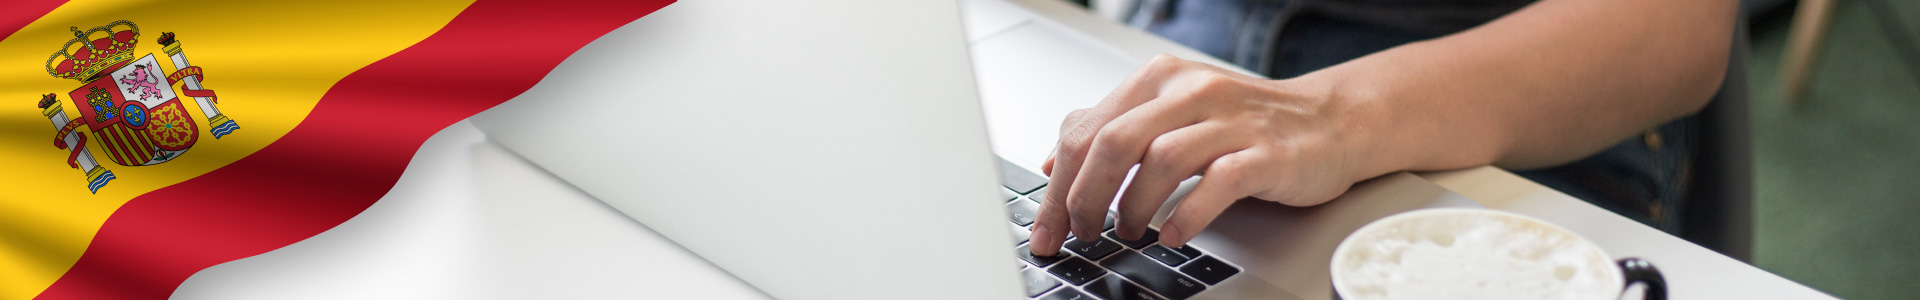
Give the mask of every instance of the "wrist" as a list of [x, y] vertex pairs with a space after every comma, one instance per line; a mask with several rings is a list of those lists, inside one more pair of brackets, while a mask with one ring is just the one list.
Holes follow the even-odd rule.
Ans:
[[1414, 168], [1420, 153], [1414, 152], [1407, 142], [1410, 136], [1403, 111], [1382, 95], [1381, 90], [1370, 86], [1343, 81], [1325, 73], [1314, 73], [1288, 80], [1305, 87], [1305, 95], [1319, 100], [1332, 124], [1324, 135], [1342, 160], [1341, 174], [1333, 174], [1349, 182], [1357, 182], [1390, 173]]
[[1348, 125], [1342, 129], [1351, 136], [1347, 142], [1356, 162], [1352, 169], [1361, 180], [1399, 171], [1449, 170], [1491, 164], [1510, 149], [1512, 139], [1498, 123], [1499, 117], [1486, 114], [1497, 109], [1474, 106], [1465, 94], [1421, 80], [1404, 76], [1384, 75], [1376, 71], [1342, 65], [1299, 77], [1325, 86], [1327, 101], [1348, 107]]

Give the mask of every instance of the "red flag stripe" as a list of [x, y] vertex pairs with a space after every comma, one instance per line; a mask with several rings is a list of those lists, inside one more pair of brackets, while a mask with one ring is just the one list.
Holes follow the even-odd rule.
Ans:
[[103, 131], [99, 132], [103, 134], [110, 134], [112, 139], [101, 139], [108, 142], [109, 147], [115, 151], [122, 164], [131, 164], [135, 163], [135, 157], [133, 152], [130, 148], [130, 137], [125, 133], [125, 127], [110, 125]]
[[19, 30], [65, 3], [65, 0], [50, 1], [40, 0], [9, 0], [0, 2], [0, 33], [6, 34], [0, 37], [0, 41], [4, 41]]
[[149, 130], [143, 130], [136, 133], [139, 137], [137, 140], [139, 141], [142, 152], [150, 159], [154, 156], [153, 151], [157, 148], [152, 135], [153, 131]]
[[128, 164], [135, 164], [144, 163], [140, 156], [143, 149], [137, 149], [138, 145], [138, 138], [133, 134], [129, 128], [123, 125], [109, 127], [120, 142], [115, 144], [122, 150], [122, 154]]
[[138, 139], [126, 125], [120, 125], [118, 126], [110, 126], [116, 136], [120, 142], [116, 143], [122, 153], [128, 164], [135, 164], [144, 163], [140, 155], [144, 149], [138, 149]]
[[668, 0], [630, 1], [594, 1], [583, 4], [564, 4], [553, 1], [501, 1], [481, 0], [457, 15], [447, 26], [421, 42], [348, 75], [325, 94], [306, 119], [285, 136], [252, 155], [204, 175], [139, 196], [115, 211], [74, 266], [39, 297], [43, 299], [164, 299], [189, 275], [209, 266], [270, 251], [318, 234], [358, 214], [389, 191], [423, 140], [447, 126], [507, 100], [529, 89], [566, 57], [602, 34], [672, 3]]
[[127, 147], [136, 163], [142, 163], [151, 158], [151, 146], [145, 143], [145, 138], [140, 131], [136, 131], [129, 126], [120, 129], [120, 134], [128, 138]]
[[95, 145], [105, 152], [108, 159], [117, 163], [123, 161], [118, 150], [116, 148], [112, 142], [114, 138], [110, 133], [105, 130], [94, 131], [95, 137], [94, 141]]
[[105, 128], [93, 131], [101, 138], [97, 139], [102, 142], [114, 161], [117, 163], [124, 165], [132, 163], [133, 158], [124, 141], [128, 140], [121, 134], [120, 127], [113, 125], [108, 125]]
[[146, 134], [149, 131], [141, 130], [135, 130], [130, 127], [123, 129], [123, 133], [132, 139], [130, 145], [136, 154], [133, 158], [142, 163], [153, 158], [153, 147], [150, 136]]

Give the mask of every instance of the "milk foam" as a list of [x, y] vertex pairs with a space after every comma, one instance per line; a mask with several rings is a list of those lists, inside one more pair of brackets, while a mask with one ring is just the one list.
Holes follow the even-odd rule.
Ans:
[[1363, 229], [1351, 236], [1334, 262], [1336, 282], [1344, 287], [1342, 297], [1346, 299], [1611, 299], [1621, 290], [1622, 280], [1604, 253], [1572, 233], [1529, 219], [1470, 210], [1422, 212], [1428, 215], [1388, 221]]

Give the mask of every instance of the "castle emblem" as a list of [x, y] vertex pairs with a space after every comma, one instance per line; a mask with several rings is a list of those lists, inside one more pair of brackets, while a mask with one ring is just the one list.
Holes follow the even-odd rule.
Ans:
[[[193, 98], [213, 138], [219, 139], [240, 127], [216, 108], [218, 101], [213, 90], [205, 89], [203, 70], [187, 61], [181, 44], [171, 32], [163, 33], [156, 41], [174, 69], [163, 71], [154, 53], [135, 52], [141, 30], [133, 22], [120, 20], [82, 32], [78, 27], [70, 28], [75, 37], [46, 60], [46, 71], [53, 77], [76, 80], [84, 83], [66, 94], [78, 116], [71, 116], [64, 109], [57, 93], [44, 94], [37, 105], [56, 128], [53, 145], [70, 151], [66, 163], [86, 173], [88, 190], [95, 193], [116, 177], [95, 158], [102, 157], [120, 166], [150, 166], [171, 161], [185, 153], [199, 140], [201, 124], [197, 122], [179, 97]], [[89, 146], [96, 146], [100, 152], [89, 151]]]

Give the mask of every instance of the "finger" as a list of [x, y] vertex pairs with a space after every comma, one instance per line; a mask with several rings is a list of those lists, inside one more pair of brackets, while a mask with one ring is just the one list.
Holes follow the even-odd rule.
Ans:
[[1055, 256], [1061, 248], [1067, 231], [1065, 227], [1070, 221], [1067, 215], [1064, 201], [1042, 200], [1032, 230], [1032, 234], [1029, 239], [1030, 252], [1036, 256]]
[[1063, 119], [1059, 131], [1063, 133], [1067, 132], [1072, 126], [1081, 122], [1085, 117], [1089, 108], [1084, 108], [1082, 109], [1076, 109], [1069, 112]]
[[[1087, 109], [1076, 109], [1069, 112], [1063, 120], [1059, 130], [1062, 136], [1066, 135], [1071, 128], [1079, 123], [1081, 119], [1085, 116]], [[1057, 145], [1049, 154], [1042, 166], [1043, 175], [1051, 176], [1054, 169], [1055, 159], [1058, 155], [1059, 150]]]
[[[1082, 160], [1086, 157], [1096, 131], [1121, 114], [1157, 96], [1161, 81], [1182, 67], [1184, 61], [1161, 54], [1141, 69], [1135, 72], [1095, 107], [1070, 113], [1067, 121], [1062, 124], [1062, 130], [1049, 171], [1049, 189], [1044, 199], [1066, 199], [1080, 171]], [[1037, 245], [1055, 247], [1064, 242], [1065, 233], [1072, 225], [1066, 215], [1065, 201], [1058, 201], [1051, 212], [1046, 211], [1048, 206], [1043, 203], [1041, 216], [1035, 229], [1046, 229], [1052, 231], [1047, 233], [1036, 232], [1033, 238]], [[1058, 214], [1056, 218], [1047, 218], [1050, 214]]]
[[[1045, 195], [1041, 194], [1029, 195], [1042, 203], [1037, 213], [1036, 220], [1031, 229], [1032, 233], [1029, 239], [1029, 247], [1032, 254], [1038, 256], [1055, 256], [1064, 242], [1062, 237], [1066, 234], [1063, 225], [1051, 225], [1055, 224], [1068, 224], [1069, 220], [1062, 205], [1063, 201], [1047, 201]], [[1087, 109], [1077, 109], [1068, 113], [1062, 123], [1060, 130], [1063, 136], [1085, 116]], [[1057, 146], [1042, 165], [1043, 174], [1048, 175], [1051, 182], [1054, 167], [1059, 150]]]
[[1088, 155], [1081, 163], [1081, 168], [1066, 199], [1074, 233], [1084, 239], [1097, 238], [1108, 213], [1108, 209], [1133, 166], [1139, 163], [1149, 144], [1158, 137], [1179, 128], [1195, 124], [1204, 119], [1204, 111], [1177, 105], [1183, 101], [1163, 98], [1143, 104], [1111, 121], [1096, 134]]
[[1116, 231], [1122, 237], [1129, 240], [1139, 239], [1153, 216], [1183, 180], [1198, 174], [1206, 166], [1224, 155], [1248, 148], [1250, 140], [1247, 136], [1231, 132], [1225, 122], [1204, 122], [1178, 129], [1155, 138], [1148, 147], [1133, 178], [1122, 195], [1118, 209]]
[[1172, 214], [1161, 227], [1160, 244], [1175, 248], [1183, 246], [1215, 219], [1219, 214], [1236, 201], [1249, 196], [1264, 189], [1261, 183], [1268, 180], [1260, 166], [1261, 155], [1258, 149], [1249, 149], [1225, 155], [1214, 161], [1206, 168], [1206, 173], [1195, 188], [1175, 209]]
[[1062, 187], [1050, 189], [1046, 197], [1054, 199], [1066, 199], [1070, 186], [1079, 173], [1080, 163], [1085, 157], [1095, 134], [1113, 119], [1158, 96], [1164, 82], [1191, 63], [1163, 54], [1156, 56], [1145, 65], [1125, 79], [1096, 106], [1071, 112], [1062, 124], [1059, 138], [1054, 153], [1055, 160], [1048, 171], [1050, 178], [1049, 186]]
[[1080, 118], [1069, 124], [1063, 124], [1061, 139], [1046, 169], [1049, 182], [1040, 200], [1042, 202], [1030, 241], [1030, 247], [1036, 255], [1052, 255], [1064, 243], [1064, 239], [1071, 225], [1065, 198], [1069, 186], [1074, 180], [1079, 168], [1079, 160], [1084, 157], [1084, 147], [1080, 137], [1075, 129], [1089, 122]]
[[1041, 163], [1041, 175], [1048, 175], [1049, 178], [1051, 174], [1054, 175], [1054, 156], [1046, 156], [1046, 162]]

